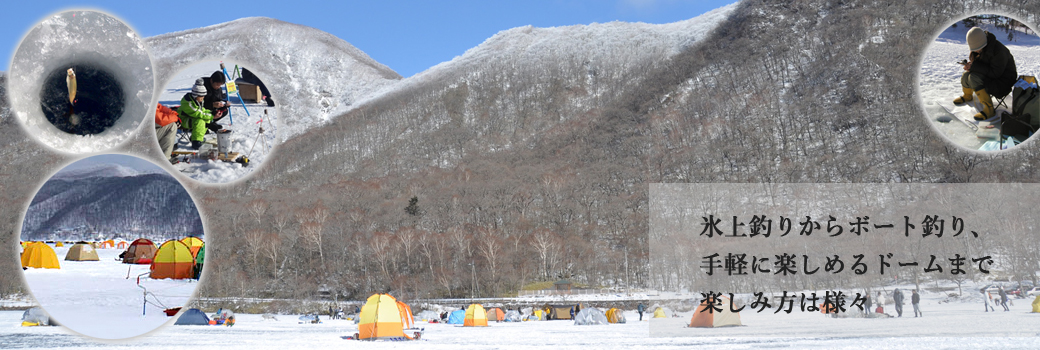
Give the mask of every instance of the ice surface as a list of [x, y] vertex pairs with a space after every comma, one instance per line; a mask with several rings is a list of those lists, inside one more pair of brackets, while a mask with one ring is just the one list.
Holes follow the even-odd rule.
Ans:
[[123, 264], [116, 259], [123, 249], [96, 249], [101, 261], [67, 261], [63, 260], [70, 246], [55, 248], [61, 269], [28, 269], [23, 272], [30, 291], [42, 307], [59, 323], [73, 331], [96, 338], [117, 339], [132, 337], [149, 332], [170, 320], [156, 304], [177, 308], [187, 303], [198, 283], [194, 280], [153, 280], [142, 276], [141, 283], [155, 297], [149, 296], [149, 304], [144, 306], [144, 292], [137, 284], [137, 276], [149, 272], [149, 265], [137, 265]]
[[[152, 100], [154, 81], [150, 58], [143, 41], [128, 26], [117, 19], [103, 13], [92, 11], [68, 11], [49, 17], [31, 29], [22, 40], [14, 54], [10, 68], [8, 96], [13, 114], [29, 134], [42, 143], [60, 151], [75, 153], [97, 152], [109, 149], [126, 140], [133, 134], [149, 112], [146, 108]], [[41, 93], [44, 77], [51, 72], [82, 64], [92, 65], [111, 73], [122, 89], [126, 98], [122, 116], [110, 127], [100, 133], [82, 136], [61, 131], [47, 120], [41, 108]], [[89, 85], [90, 81], [79, 81], [80, 86]]]

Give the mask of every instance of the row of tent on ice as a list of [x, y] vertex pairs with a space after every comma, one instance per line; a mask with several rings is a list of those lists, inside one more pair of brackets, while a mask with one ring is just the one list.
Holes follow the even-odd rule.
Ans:
[[[724, 296], [719, 296], [714, 299], [715, 308], [711, 308], [707, 303], [707, 300], [701, 302], [695, 310], [687, 327], [698, 328], [729, 327], [730, 326], [742, 326], [739, 313], [731, 310], [729, 303], [729, 298]], [[662, 307], [656, 306], [653, 312], [653, 318], [664, 318], [668, 317], [668, 311]]]
[[[180, 240], [170, 240], [157, 247], [151, 240], [140, 238], [126, 245], [125, 251], [120, 255], [123, 263], [132, 264], [147, 264], [151, 265], [150, 277], [154, 279], [178, 279], [197, 278], [205, 259], [205, 244], [199, 237], [186, 237]], [[49, 245], [43, 242], [22, 242], [23, 250], [21, 257], [22, 268], [37, 268], [60, 269], [56, 253]], [[94, 246], [90, 243], [80, 242], [70, 247], [65, 257], [65, 261], [100, 261]]]

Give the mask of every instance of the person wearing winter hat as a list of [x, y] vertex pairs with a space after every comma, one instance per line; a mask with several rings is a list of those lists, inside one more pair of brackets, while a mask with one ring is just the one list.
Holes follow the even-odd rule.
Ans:
[[209, 110], [204, 107], [204, 100], [207, 92], [204, 81], [200, 77], [195, 83], [190, 92], [186, 93], [180, 102], [178, 113], [182, 122], [182, 128], [191, 131], [191, 141], [193, 149], [199, 149], [203, 143], [203, 139], [207, 129], [207, 125], [213, 121], [213, 115]]
[[204, 106], [209, 110], [214, 117], [214, 122], [221, 120], [224, 116], [228, 115], [230, 105], [228, 97], [223, 88], [226, 83], [225, 75], [220, 71], [215, 71], [208, 77], [203, 77], [204, 85], [206, 89], [206, 94], [204, 102]]
[[995, 35], [976, 26], [967, 31], [966, 40], [970, 50], [969, 59], [961, 62], [965, 71], [962, 75], [961, 80], [963, 95], [954, 99], [953, 103], [959, 105], [973, 100], [973, 94], [979, 98], [979, 102], [982, 106], [982, 110], [973, 117], [977, 120], [985, 120], [995, 116], [995, 110], [991, 95], [999, 98], [1007, 95], [1018, 78], [1016, 66], [1013, 56], [1004, 44], [996, 40]]

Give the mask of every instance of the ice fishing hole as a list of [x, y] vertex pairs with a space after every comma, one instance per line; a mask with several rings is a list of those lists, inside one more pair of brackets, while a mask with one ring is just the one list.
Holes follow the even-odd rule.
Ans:
[[[98, 134], [113, 126], [123, 113], [127, 101], [120, 83], [113, 74], [101, 67], [87, 63], [81, 63], [60, 67], [49, 73], [44, 80], [40, 95], [41, 108], [47, 120], [57, 128], [67, 133], [81, 135]], [[77, 86], [74, 105], [70, 103], [67, 76], [67, 68], [72, 68], [75, 73]]]

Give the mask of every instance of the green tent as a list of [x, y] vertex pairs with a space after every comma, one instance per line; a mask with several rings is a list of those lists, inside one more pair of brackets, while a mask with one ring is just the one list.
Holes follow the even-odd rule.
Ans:
[[195, 260], [195, 264], [194, 279], [198, 280], [201, 274], [203, 267], [206, 247], [204, 243], [196, 255]]

